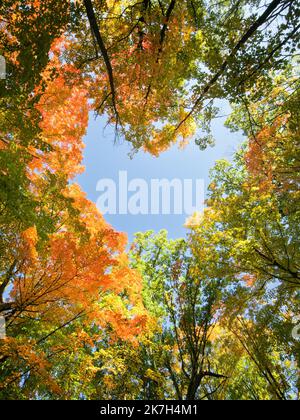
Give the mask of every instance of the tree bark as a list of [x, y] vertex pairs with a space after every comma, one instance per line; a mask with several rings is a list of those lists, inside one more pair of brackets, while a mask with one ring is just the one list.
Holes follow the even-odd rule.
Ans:
[[111, 92], [112, 100], [114, 111], [116, 118], [116, 126], [120, 120], [117, 108], [116, 99], [116, 94], [113, 70], [107, 50], [98, 25], [92, 2], [91, 0], [84, 0], [84, 2], [91, 29], [95, 37], [106, 66]]

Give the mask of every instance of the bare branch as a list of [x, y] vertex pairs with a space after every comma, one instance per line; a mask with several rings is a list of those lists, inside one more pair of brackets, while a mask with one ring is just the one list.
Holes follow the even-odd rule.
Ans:
[[113, 70], [107, 50], [98, 25], [94, 10], [93, 5], [91, 0], [84, 0], [84, 2], [91, 28], [92, 31], [95, 37], [99, 47], [106, 66], [107, 72], [109, 79], [113, 106], [116, 119], [116, 126], [118, 126], [120, 119], [119, 114], [117, 109], [115, 84], [114, 79]]

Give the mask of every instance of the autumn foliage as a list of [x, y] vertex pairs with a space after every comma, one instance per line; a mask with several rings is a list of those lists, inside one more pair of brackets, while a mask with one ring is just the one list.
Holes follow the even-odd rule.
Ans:
[[[300, 396], [299, 365], [299, 289], [300, 285], [299, 198], [300, 97], [299, 92], [299, 2], [290, 0], [205, 2], [198, 0], [109, 0], [103, 1], [5, 0], [0, 3], [0, 54], [6, 61], [6, 77], [0, 79], [0, 317], [5, 321], [6, 337], [0, 336], [0, 399], [217, 400], [298, 400]], [[192, 138], [201, 150], [214, 143], [211, 124], [226, 100], [233, 109], [226, 124], [232, 131], [244, 132], [245, 142], [230, 161], [218, 160], [212, 170], [205, 212], [192, 215], [186, 222], [187, 234], [185, 239], [170, 240], [166, 231], [137, 233], [129, 249], [126, 234], [115, 231], [76, 182], [76, 177], [83, 172], [84, 139], [91, 114], [100, 115], [115, 127], [115, 134], [131, 144], [133, 154], [141, 150], [157, 157], [175, 144], [184, 147]]]
[[[120, 339], [134, 343], [137, 337], [147, 325], [147, 315], [140, 298], [141, 280], [138, 274], [131, 270], [125, 254], [126, 236], [116, 232], [105, 221], [94, 204], [87, 200], [79, 186], [69, 182], [83, 170], [82, 164], [83, 140], [88, 124], [89, 107], [88, 100], [88, 82], [84, 81], [76, 68], [61, 61], [62, 51], [68, 46], [63, 37], [56, 40], [49, 52], [51, 59], [44, 69], [40, 80], [35, 89], [35, 96], [39, 98], [34, 107], [39, 116], [38, 141], [34, 139], [26, 144], [22, 144], [22, 133], [17, 133], [10, 142], [2, 141], [1, 154], [6, 155], [15, 151], [20, 158], [24, 155], [24, 166], [22, 175], [36, 214], [16, 215], [21, 220], [14, 220], [2, 230], [1, 246], [9, 239], [9, 245], [1, 262], [1, 282], [0, 313], [5, 315], [9, 338], [1, 343], [1, 390], [15, 386], [29, 370], [32, 376], [42, 378], [56, 394], [60, 388], [51, 375], [52, 364], [48, 352], [60, 353], [81, 350], [88, 344], [93, 347], [107, 328], [111, 332], [106, 334], [112, 340]], [[74, 339], [66, 345], [51, 342], [52, 334], [56, 339], [60, 331], [78, 322], [74, 330]], [[83, 325], [93, 325], [95, 331], [88, 334], [83, 331]], [[81, 363], [88, 363], [87, 356]]]

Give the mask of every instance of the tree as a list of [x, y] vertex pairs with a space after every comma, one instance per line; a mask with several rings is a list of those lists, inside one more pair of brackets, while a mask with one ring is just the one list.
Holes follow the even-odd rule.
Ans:
[[[168, 241], [167, 232], [163, 231], [156, 236], [151, 232], [137, 235], [132, 251], [133, 267], [139, 270], [143, 276], [144, 282], [144, 297], [145, 305], [151, 313], [159, 317], [161, 328], [161, 332], [157, 334], [155, 342], [162, 343], [162, 353], [158, 360], [149, 361], [157, 387], [162, 386], [156, 377], [166, 377], [165, 398], [169, 396], [181, 400], [185, 399], [190, 400], [205, 398], [207, 393], [206, 388], [209, 384], [217, 389], [221, 382], [226, 382], [227, 378], [223, 372], [218, 372], [211, 357], [213, 344], [212, 336], [221, 316], [220, 309], [220, 293], [222, 285], [222, 279], [216, 278], [208, 278], [206, 273], [210, 270], [204, 261], [195, 260], [189, 253], [188, 246], [184, 240]], [[152, 389], [156, 387], [154, 382]]]
[[216, 114], [215, 101], [222, 98], [240, 104], [252, 89], [252, 97], [266, 95], [270, 88], [270, 71], [281, 71], [294, 55], [299, 43], [299, 4], [291, 0], [274, 0], [264, 4], [256, 0], [250, 2], [238, 1], [227, 1], [215, 4], [196, 0], [188, 0], [179, 2], [175, 0], [120, 1], [95, 2], [85, 0], [78, 7], [79, 23], [72, 35], [72, 46], [66, 59], [75, 64], [92, 80], [90, 94], [94, 99], [94, 108], [97, 114], [107, 114], [110, 121], [116, 125], [117, 132], [133, 144], [134, 151], [143, 148], [156, 156], [179, 140], [184, 143], [202, 128], [207, 136], [196, 141], [202, 148], [212, 142], [209, 122]]
[[[299, 310], [299, 73], [297, 53], [299, 45], [299, 2], [288, 0], [223, 1], [217, 4], [201, 0], [122, 0], [59, 2], [52, 0], [5, 1], [0, 4], [0, 51], [7, 63], [7, 79], [0, 81], [0, 315], [5, 318], [7, 337], [0, 340], [0, 399], [65, 399], [292, 400], [299, 400], [299, 343], [294, 332]], [[218, 112], [216, 99], [228, 100], [234, 109], [227, 123], [232, 130], [242, 130], [248, 140], [231, 162], [220, 160], [212, 171], [207, 206], [203, 214], [196, 214], [186, 223], [189, 230], [186, 239], [169, 240], [166, 231], [137, 233], [129, 252], [126, 248], [126, 235], [115, 232], [73, 180], [82, 170], [83, 139], [91, 110], [106, 117], [133, 146], [133, 152], [142, 148], [156, 156], [179, 140], [183, 146], [189, 138], [204, 132], [196, 142], [202, 149], [213, 142], [209, 125]]]
[[[15, 60], [16, 71], [27, 77], [24, 73], [28, 71], [28, 86], [12, 72], [8, 78], [13, 88], [6, 88], [3, 101], [8, 111], [2, 114], [6, 125], [1, 128], [0, 155], [1, 162], [0, 273], [0, 315], [5, 317], [8, 338], [0, 343], [0, 366], [1, 380], [0, 393], [3, 398], [33, 398], [40, 397], [69, 398], [81, 395], [77, 387], [71, 387], [72, 371], [62, 371], [64, 360], [70, 359], [78, 351], [79, 356], [75, 363], [78, 369], [77, 381], [81, 383], [92, 365], [93, 354], [84, 350], [86, 346], [94, 347], [103, 330], [107, 330], [107, 336], [114, 336], [126, 341], [134, 341], [146, 323], [147, 315], [140, 301], [140, 278], [130, 269], [125, 253], [126, 237], [114, 231], [104, 220], [94, 205], [87, 199], [78, 186], [70, 182], [81, 170], [83, 143], [82, 139], [86, 131], [89, 109], [86, 83], [77, 69], [63, 61], [62, 54], [67, 45], [65, 38], [61, 37], [62, 25], [69, 18], [62, 6], [56, 23], [51, 30], [51, 21], [58, 5], [48, 11], [38, 2], [31, 4], [11, 4], [5, 3], [6, 11], [12, 22], [5, 23], [4, 33], [19, 48], [27, 34], [26, 30], [30, 21], [38, 31], [43, 23], [48, 39], [40, 52], [41, 58], [37, 68], [21, 61], [23, 51], [7, 58]], [[23, 93], [15, 107], [16, 96], [21, 88]], [[22, 118], [29, 124], [24, 125], [17, 113], [23, 109]], [[19, 34], [20, 39], [16, 40], [13, 33]], [[30, 60], [30, 56], [25, 54], [24, 59]], [[15, 117], [19, 122], [14, 127]], [[8, 70], [13, 65], [9, 61]], [[23, 112], [28, 107], [31, 112]]]
[[[22, 1], [3, 0], [0, 6], [1, 35], [0, 42], [0, 53], [6, 61], [7, 75], [5, 80], [0, 80], [1, 87], [0, 102], [0, 125], [1, 141], [12, 142], [24, 145], [38, 145], [43, 148], [43, 144], [38, 142], [39, 125], [40, 117], [35, 105], [39, 100], [41, 91], [45, 86], [45, 79], [43, 82], [43, 72], [49, 64], [50, 58], [49, 53], [53, 42], [65, 32], [70, 21], [69, 1], [63, 1], [59, 4], [53, 0], [47, 0], [42, 2], [34, 0]], [[56, 70], [53, 65], [48, 76], [53, 77]]]
[[[289, 91], [281, 91], [282, 106], [278, 101], [276, 111], [280, 116], [275, 116], [267, 110], [252, 132], [247, 131], [250, 137], [249, 147], [238, 154], [233, 164], [221, 160], [212, 173], [211, 196], [208, 202], [210, 206], [199, 225], [199, 237], [208, 237], [208, 243], [212, 240], [217, 247], [219, 257], [233, 266], [237, 274], [250, 273], [253, 277], [253, 281], [272, 282], [276, 279], [282, 284], [288, 287], [299, 287], [299, 227], [299, 214], [298, 210], [299, 194], [296, 186], [298, 181], [298, 133], [299, 119], [297, 106], [298, 92], [290, 96]], [[256, 112], [261, 112], [263, 104], [257, 103], [251, 118], [256, 119]], [[211, 231], [207, 230], [207, 225]]]
[[[298, 135], [299, 119], [297, 103], [299, 102], [298, 91], [289, 87], [298, 80], [280, 77], [275, 79], [271, 96], [256, 103], [246, 103], [243, 108], [239, 107], [228, 121], [233, 129], [242, 128], [250, 141], [236, 154], [233, 162], [219, 161], [213, 171], [207, 210], [203, 214], [193, 216], [187, 224], [191, 229], [191, 247], [196, 257], [200, 260], [208, 253], [216, 262], [216, 271], [228, 279], [231, 289], [223, 289], [223, 299], [226, 307], [223, 326], [233, 334], [233, 340], [227, 334], [221, 348], [237, 340], [234, 346], [238, 355], [236, 365], [239, 373], [229, 385], [229, 394], [236, 398], [275, 399], [298, 399], [299, 385], [297, 374], [299, 344], [292, 338], [293, 322], [299, 310], [299, 212], [297, 183], [298, 177]], [[261, 395], [261, 386], [256, 384], [254, 378], [245, 376], [239, 369], [247, 362], [267, 386], [267, 394]], [[227, 363], [233, 363], [225, 353], [221, 358]]]
[[[61, 35], [65, 31], [70, 18], [68, 1], [58, 5], [52, 1], [40, 2], [36, 1], [22, 2], [3, 1], [0, 8], [1, 30], [0, 52], [5, 58], [7, 65], [7, 78], [1, 81], [0, 124], [0, 157], [1, 161], [0, 184], [1, 206], [1, 247], [4, 255], [8, 244], [12, 239], [12, 231], [18, 234], [35, 225], [41, 238], [54, 231], [56, 222], [53, 209], [46, 206], [44, 199], [58, 203], [64, 208], [69, 205], [61, 193], [68, 181], [63, 173], [55, 174], [44, 166], [44, 172], [39, 178], [39, 186], [33, 180], [33, 172], [37, 181], [36, 171], [41, 171], [42, 160], [46, 159], [49, 166], [49, 158], [53, 156], [53, 146], [57, 151], [56, 156], [63, 151], [61, 145], [54, 144], [53, 131], [50, 140], [43, 120], [42, 103], [46, 98], [40, 99], [47, 89], [49, 94], [49, 84], [60, 73], [60, 79], [65, 81], [64, 91], [68, 96], [66, 78], [63, 79], [62, 74], [66, 69], [58, 58], [57, 50]], [[87, 99], [83, 94], [84, 88], [77, 94], [79, 85], [75, 86], [70, 80], [68, 87], [74, 106], [77, 97], [82, 103], [76, 112], [73, 107], [73, 127], [69, 126], [69, 133], [74, 130], [74, 140], [78, 141], [84, 133], [87, 125]], [[66, 111], [67, 97], [60, 96], [60, 102], [66, 107], [55, 113], [57, 117], [63, 118], [63, 111]], [[81, 155], [77, 145], [77, 163], [81, 162]], [[74, 121], [77, 112], [82, 120]], [[52, 97], [52, 112], [55, 105]], [[50, 126], [48, 114], [48, 131]], [[51, 200], [55, 195], [57, 200]], [[75, 130], [76, 123], [79, 128]]]
[[[95, 331], [89, 338], [90, 342], [99, 338], [102, 329], [110, 325], [113, 332], [124, 340], [132, 339], [139, 333], [141, 326], [145, 324], [146, 315], [139, 301], [139, 278], [130, 268], [122, 255], [125, 239], [107, 226], [95, 207], [74, 186], [66, 193], [73, 197], [75, 207], [79, 213], [78, 219], [81, 229], [77, 231], [72, 218], [65, 214], [65, 222], [56, 233], [51, 236], [48, 243], [39, 245], [35, 227], [22, 233], [22, 239], [11, 245], [11, 258], [13, 262], [8, 273], [2, 275], [0, 313], [6, 317], [7, 331], [10, 338], [1, 345], [1, 358], [2, 382], [1, 389], [9, 389], [8, 385], [25, 376], [30, 383], [28, 375], [40, 374], [40, 369], [46, 369], [44, 363], [57, 345], [52, 343], [52, 336], [67, 328], [76, 321], [81, 320], [73, 332], [74, 343], [77, 347], [84, 346], [84, 325], [94, 325]], [[58, 349], [68, 354], [73, 347], [64, 347], [61, 342]], [[3, 299], [7, 294], [5, 289], [9, 289], [9, 299]], [[50, 376], [51, 381], [55, 383], [55, 377]], [[50, 373], [52, 368], [50, 363], [49, 367]]]

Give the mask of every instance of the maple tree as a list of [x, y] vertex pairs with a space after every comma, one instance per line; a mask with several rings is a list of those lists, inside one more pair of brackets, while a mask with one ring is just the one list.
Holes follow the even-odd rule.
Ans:
[[[269, 69], [280, 71], [295, 53], [299, 40], [299, 5], [296, 1], [276, 0], [265, 3], [258, 0], [250, 1], [227, 1], [214, 3], [192, 0], [178, 1], [174, 0], [114, 1], [96, 2], [86, 0], [78, 3], [79, 24], [72, 33], [75, 37], [74, 44], [67, 59], [75, 63], [91, 80], [91, 96], [94, 100], [94, 109], [97, 114], [107, 114], [119, 134], [125, 137], [133, 146], [134, 150], [143, 149], [157, 156], [178, 141], [183, 145], [191, 138], [197, 136], [197, 143], [202, 149], [213, 142], [209, 123], [216, 114], [216, 100], [224, 99], [241, 103], [247, 92], [254, 88], [252, 95], [261, 95], [268, 92], [270, 83]], [[201, 136], [199, 130], [205, 131]]]
[[[27, 145], [38, 142], [39, 121], [40, 117], [35, 105], [39, 100], [39, 94], [34, 90], [43, 82], [42, 78], [43, 72], [49, 63], [49, 52], [52, 44], [66, 29], [69, 22], [69, 1], [64, 1], [59, 4], [53, 0], [49, 0], [41, 2], [35, 0], [21, 1], [3, 0], [0, 6], [1, 37], [0, 42], [0, 53], [6, 61], [6, 79], [0, 80], [1, 91], [0, 96], [0, 119], [1, 141], [11, 142], [13, 140], [19, 143]], [[55, 66], [51, 66], [52, 77], [55, 72]], [[43, 147], [41, 142], [39, 147]]]
[[[17, 96], [19, 102], [11, 107], [3, 97], [3, 103], [8, 108], [0, 114], [5, 124], [1, 128], [1, 244], [0, 315], [5, 317], [8, 337], [0, 346], [1, 393], [3, 397], [29, 398], [45, 392], [49, 388], [55, 397], [70, 397], [70, 391], [57, 379], [62, 356], [65, 352], [71, 358], [72, 353], [82, 351], [82, 360], [78, 361], [78, 372], [82, 368], [82, 381], [86, 375], [93, 356], [84, 355], [86, 340], [91, 347], [100, 338], [102, 329], [107, 328], [125, 341], [134, 341], [147, 321], [147, 316], [139, 298], [140, 279], [129, 267], [125, 253], [126, 237], [115, 232], [104, 220], [93, 203], [86, 199], [79, 186], [70, 181], [82, 171], [83, 137], [87, 129], [89, 108], [87, 86], [76, 68], [63, 62], [61, 55], [68, 43], [62, 34], [63, 23], [67, 22], [66, 9], [60, 8], [62, 22], [57, 21], [57, 26], [50, 26], [58, 4], [52, 10], [50, 1], [46, 8], [38, 2], [33, 4], [5, 4], [7, 17], [11, 17], [11, 22], [4, 21], [4, 33], [16, 44], [16, 54], [11, 55], [8, 64], [9, 80], [13, 87], [4, 91], [13, 104]], [[21, 60], [31, 60], [30, 56], [20, 48], [31, 18], [37, 29], [43, 24], [49, 39], [40, 52], [44, 58], [36, 57], [37, 67]], [[25, 77], [23, 65], [28, 73], [28, 86], [18, 76], [18, 71]], [[95, 331], [89, 336], [84, 331], [84, 325], [88, 331], [92, 323]], [[20, 117], [19, 111], [29, 109]], [[20, 36], [19, 42], [15, 36], [15, 32]], [[24, 94], [18, 96], [20, 88]], [[29, 125], [23, 124], [23, 118]], [[36, 54], [33, 47], [31, 53]], [[45, 9], [49, 15], [44, 15]]]

